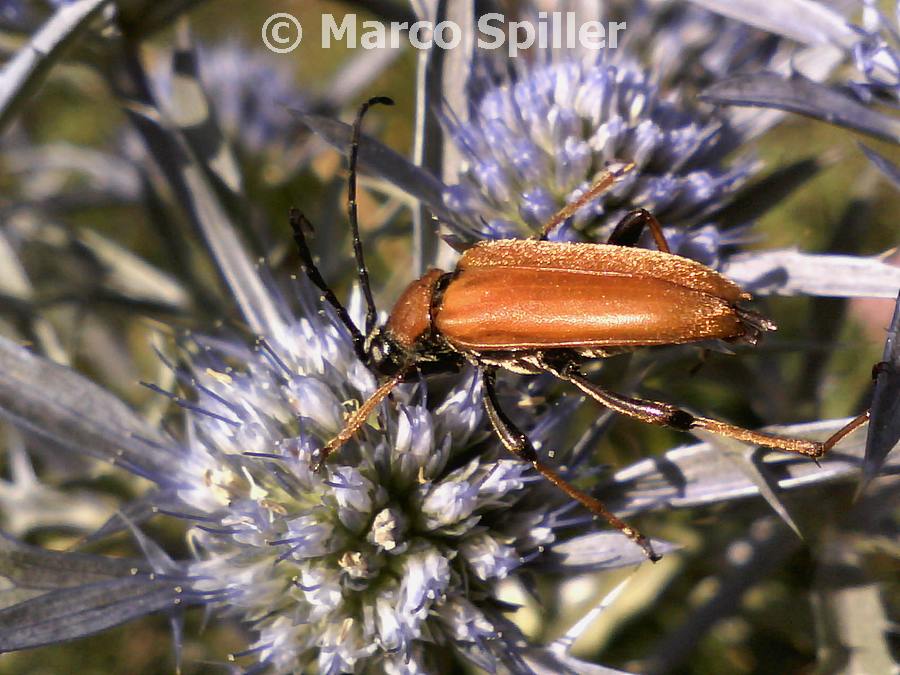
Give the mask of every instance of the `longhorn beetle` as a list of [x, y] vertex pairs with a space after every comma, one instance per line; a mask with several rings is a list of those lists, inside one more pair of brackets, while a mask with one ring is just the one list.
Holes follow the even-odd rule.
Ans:
[[[586, 358], [598, 358], [644, 346], [681, 344], [714, 339], [755, 345], [760, 332], [776, 329], [774, 323], [740, 305], [751, 296], [724, 276], [697, 262], [671, 253], [658, 220], [646, 210], [632, 211], [615, 227], [606, 244], [547, 242], [550, 232], [612, 185], [617, 175], [607, 170], [583, 196], [560, 210], [533, 239], [483, 241], [464, 251], [452, 273], [433, 268], [403, 291], [384, 327], [376, 325], [377, 316], [359, 234], [356, 194], [361, 121], [368, 109], [375, 104], [393, 105], [393, 100], [378, 96], [363, 104], [353, 124], [349, 158], [348, 213], [359, 280], [367, 305], [364, 334], [355, 325], [315, 265], [303, 231], [312, 227], [298, 210], [291, 210], [291, 223], [304, 272], [332, 306], [350, 334], [358, 357], [385, 380], [349, 418], [344, 429], [321, 449], [317, 466], [349, 440], [395, 387], [425, 364], [457, 367], [467, 362], [480, 369], [483, 386], [483, 403], [493, 429], [505, 447], [570, 496], [634, 541], [653, 562], [660, 559], [644, 535], [615, 516], [599, 501], [574, 487], [539, 459], [530, 441], [502, 411], [494, 388], [497, 369], [526, 374], [548, 373], [573, 385], [605, 407], [647, 423], [681, 430], [700, 429], [749, 443], [818, 458], [869, 418], [866, 411], [823, 442], [786, 437], [747, 429], [689, 413], [670, 404], [617, 394], [592, 383], [578, 371]], [[659, 251], [634, 247], [645, 227], [649, 228]]]

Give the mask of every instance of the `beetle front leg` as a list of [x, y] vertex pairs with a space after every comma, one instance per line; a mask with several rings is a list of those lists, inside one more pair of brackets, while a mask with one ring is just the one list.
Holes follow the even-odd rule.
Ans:
[[817, 460], [823, 456], [839, 441], [866, 422], [870, 416], [868, 411], [855, 418], [823, 442], [788, 437], [751, 430], [716, 420], [693, 415], [675, 406], [661, 402], [625, 396], [606, 390], [591, 382], [578, 373], [574, 366], [559, 368], [546, 364], [548, 372], [573, 384], [600, 404], [614, 411], [653, 425], [670, 427], [683, 431], [701, 429], [723, 436], [748, 443], [803, 455]]
[[623, 246], [636, 246], [645, 227], [649, 227], [658, 249], [666, 254], [671, 252], [660, 223], [654, 215], [645, 209], [638, 209], [627, 213], [616, 226], [608, 239], [608, 244]]
[[495, 368], [483, 368], [483, 401], [489, 419], [496, 434], [507, 449], [521, 459], [530, 463], [541, 475], [597, 516], [603, 517], [609, 524], [620, 531], [639, 546], [653, 563], [662, 557], [656, 554], [649, 540], [637, 530], [620, 519], [606, 508], [603, 503], [577, 489], [566, 481], [556, 472], [541, 462], [529, 440], [501, 410], [495, 389]]
[[379, 404], [388, 397], [396, 386], [401, 383], [411, 367], [407, 365], [403, 367], [391, 378], [384, 383], [366, 400], [360, 406], [348, 419], [343, 429], [320, 449], [318, 457], [312, 466], [313, 471], [319, 471], [324, 465], [330, 454], [339, 449], [355, 435], [363, 426]]

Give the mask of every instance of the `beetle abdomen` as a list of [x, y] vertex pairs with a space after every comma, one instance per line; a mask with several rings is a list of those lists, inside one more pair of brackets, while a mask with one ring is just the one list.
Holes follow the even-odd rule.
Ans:
[[436, 330], [456, 349], [474, 351], [641, 346], [682, 343], [713, 339], [738, 340], [754, 331], [742, 318], [742, 311], [727, 300], [654, 277], [590, 271], [579, 271], [526, 267], [477, 267], [463, 268], [447, 287], [433, 319]]

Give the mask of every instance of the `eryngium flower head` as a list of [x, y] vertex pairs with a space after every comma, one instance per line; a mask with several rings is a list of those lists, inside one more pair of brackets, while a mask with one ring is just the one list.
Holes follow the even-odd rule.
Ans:
[[[737, 72], [784, 66], [792, 53], [782, 39], [683, 3], [658, 2], [614, 3], [604, 4], [605, 16], [628, 20], [617, 47], [604, 51], [568, 49], [539, 51], [531, 56], [498, 63], [498, 54], [477, 53], [467, 88], [466, 110], [444, 110], [444, 122], [460, 160], [444, 167], [445, 203], [451, 213], [453, 235], [467, 243], [477, 239], [529, 236], [558, 209], [582, 196], [606, 167], [630, 164], [634, 167], [611, 190], [585, 207], [568, 223], [592, 241], [601, 241], [626, 212], [639, 208], [650, 210], [671, 229], [667, 232], [674, 251], [716, 266], [720, 247], [740, 239], [740, 233], [711, 229], [717, 213], [730, 202], [759, 165], [750, 154], [730, 155], [775, 123], [776, 116], [749, 118], [697, 102], [697, 94], [712, 82]], [[522, 10], [536, 21], [538, 9], [549, 10], [547, 3], [533, 2]], [[551, 8], [585, 12], [575, 2]], [[576, 236], [564, 226], [556, 237], [567, 239]]]
[[[181, 372], [196, 391], [191, 438], [178, 489], [184, 518], [195, 523], [188, 536], [197, 557], [187, 570], [194, 590], [215, 610], [250, 624], [258, 636], [249, 652], [276, 672], [295, 672], [314, 659], [321, 673], [356, 672], [369, 668], [389, 672], [432, 672], [438, 653], [445, 664], [448, 648], [485, 669], [521, 669], [523, 653], [515, 643], [522, 637], [499, 613], [508, 607], [497, 598], [497, 582], [520, 571], [557, 539], [562, 514], [572, 506], [533, 474], [528, 464], [496, 453], [496, 443], [479, 450], [474, 445], [484, 440], [479, 380], [471, 377], [429, 406], [419, 384], [395, 390], [396, 402], [331, 460], [321, 473], [310, 469], [319, 447], [343, 427], [345, 413], [378, 386], [372, 374], [357, 360], [350, 341], [329, 319], [311, 314], [251, 351], [218, 341], [194, 338], [192, 363]], [[642, 553], [622, 536], [622, 554], [613, 566], [642, 560]], [[539, 417], [532, 434], [539, 444], [550, 430], [550, 417]], [[568, 525], [589, 523], [590, 518], [568, 519]]]
[[725, 203], [751, 173], [751, 165], [744, 161], [730, 167], [723, 163], [726, 135], [724, 120], [690, 111], [660, 91], [649, 74], [637, 64], [622, 58], [614, 62], [570, 57], [533, 66], [513, 80], [487, 90], [475, 106], [468, 123], [447, 122], [454, 140], [464, 156], [457, 183], [446, 193], [446, 203], [465, 223], [467, 237], [505, 238], [530, 235], [564, 205], [584, 193], [602, 170], [614, 164], [633, 163], [634, 167], [607, 194], [581, 210], [574, 220], [575, 228], [589, 228], [593, 237], [597, 226], [611, 227], [626, 211], [639, 207], [648, 209], [668, 225], [695, 224]]
[[[286, 62], [271, 58], [271, 54], [242, 46], [239, 42], [232, 41], [198, 49], [197, 58], [200, 78], [222, 131], [243, 156], [259, 157], [267, 154], [282, 158], [297, 137], [297, 123], [288, 106], [305, 106], [298, 92], [293, 71]], [[155, 88], [163, 100], [171, 101], [180, 76], [177, 70], [185, 65], [185, 59], [175, 58], [172, 64], [164, 60], [152, 73]]]

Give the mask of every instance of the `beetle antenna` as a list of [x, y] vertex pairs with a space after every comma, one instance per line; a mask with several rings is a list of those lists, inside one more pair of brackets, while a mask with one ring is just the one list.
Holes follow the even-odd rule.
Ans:
[[357, 356], [366, 364], [369, 360], [364, 345], [365, 341], [364, 337], [350, 318], [348, 312], [325, 281], [317, 267], [313, 259], [305, 234], [304, 229], [312, 230], [312, 225], [303, 213], [295, 208], [291, 208], [289, 218], [290, 223], [301, 261], [301, 269], [315, 286], [321, 291], [324, 298], [334, 309], [341, 321], [350, 333]]
[[368, 271], [365, 263], [359, 229], [357, 197], [357, 171], [360, 141], [360, 132], [363, 119], [369, 108], [377, 104], [394, 105], [394, 101], [387, 97], [374, 97], [362, 104], [353, 125], [349, 161], [348, 202], [348, 216], [353, 238], [353, 245], [357, 266], [358, 277], [367, 305], [365, 325], [365, 335], [370, 335], [375, 327], [377, 316], [377, 311], [370, 286]]

